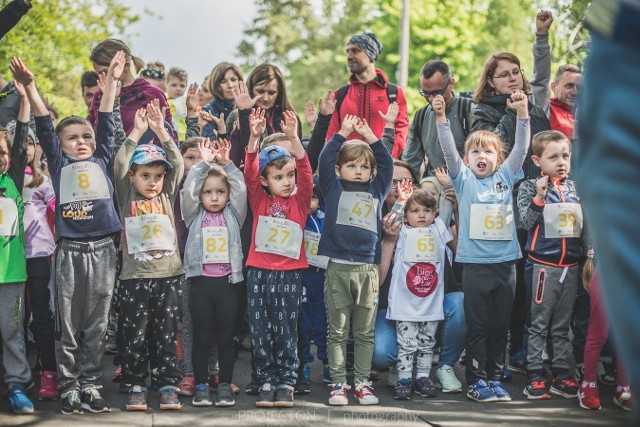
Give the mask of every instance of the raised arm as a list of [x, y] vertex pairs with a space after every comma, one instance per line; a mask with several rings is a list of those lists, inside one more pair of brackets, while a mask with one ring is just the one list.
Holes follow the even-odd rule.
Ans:
[[[399, 103], [394, 102], [389, 105], [386, 115], [379, 111], [378, 113], [385, 122], [385, 126], [383, 132], [382, 141], [389, 153], [394, 154], [399, 158], [402, 151], [398, 153], [394, 153], [394, 145], [396, 140], [404, 146], [406, 135], [406, 126], [404, 129], [404, 135], [398, 134], [399, 130], [396, 126], [400, 118], [399, 114], [400, 110]], [[387, 132], [387, 129], [394, 131], [392, 132]], [[406, 104], [405, 106], [405, 117], [406, 115]]]
[[458, 153], [457, 149], [450, 125], [445, 113], [446, 105], [444, 99], [440, 94], [433, 99], [432, 105], [436, 118], [438, 137], [444, 156], [450, 176], [454, 179], [458, 176], [463, 166], [463, 162]]
[[30, 111], [30, 106], [28, 98], [26, 94], [24, 86], [20, 83], [16, 81], [14, 84], [20, 99], [20, 105], [16, 125], [15, 134], [10, 156], [11, 156], [10, 163], [9, 175], [13, 180], [18, 189], [22, 189], [24, 182], [24, 171], [28, 161], [27, 152], [27, 143], [29, 127]]
[[332, 90], [329, 90], [324, 98], [319, 98], [319, 104], [317, 120], [315, 121], [309, 143], [307, 147], [307, 151], [312, 171], [315, 171], [318, 167], [319, 156], [325, 144], [327, 132], [336, 103], [335, 94]]
[[123, 195], [128, 191], [129, 185], [128, 170], [129, 172], [129, 162], [138, 143], [141, 137], [148, 128], [147, 112], [145, 108], [139, 108], [136, 112], [134, 119], [134, 128], [128, 137], [118, 151], [115, 157], [114, 164], [116, 193]]
[[187, 227], [190, 227], [191, 223], [196, 219], [200, 206], [200, 201], [199, 196], [203, 184], [211, 167], [207, 162], [201, 159], [193, 166], [191, 168], [185, 180], [181, 193], [181, 213]]
[[536, 15], [536, 30], [535, 41], [533, 47], [533, 74], [530, 83], [532, 91], [533, 104], [542, 108], [548, 117], [549, 112], [550, 94], [551, 66], [552, 59], [548, 33], [553, 21], [553, 16], [550, 11], [542, 10]]
[[528, 108], [528, 100], [525, 94], [519, 93], [515, 93], [511, 95], [511, 99], [507, 100], [507, 104], [509, 108], [513, 108], [517, 114], [517, 119], [514, 145], [509, 155], [505, 161], [505, 163], [511, 170], [513, 174], [517, 174], [521, 169], [526, 157], [530, 142], [530, 124]]
[[26, 0], [14, 0], [0, 10], [0, 39], [2, 39], [20, 20], [28, 11], [31, 7], [30, 1]]

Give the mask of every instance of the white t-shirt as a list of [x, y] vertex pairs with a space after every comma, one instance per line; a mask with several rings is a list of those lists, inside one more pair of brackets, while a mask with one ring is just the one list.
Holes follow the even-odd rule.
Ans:
[[436, 217], [435, 222], [428, 227], [433, 233], [434, 238], [432, 242], [420, 244], [420, 250], [433, 250], [435, 245], [435, 250], [439, 255], [439, 261], [434, 263], [424, 262], [405, 262], [405, 251], [409, 250], [413, 252], [415, 248], [407, 248], [407, 237], [412, 227], [404, 224], [400, 233], [396, 247], [388, 300], [388, 308], [386, 318], [392, 320], [421, 322], [442, 320], [444, 316], [443, 310], [444, 288], [444, 268], [446, 244], [453, 239], [451, 232], [440, 218]]

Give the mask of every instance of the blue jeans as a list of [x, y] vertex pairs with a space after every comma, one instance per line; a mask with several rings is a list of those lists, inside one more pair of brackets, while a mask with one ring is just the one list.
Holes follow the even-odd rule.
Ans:
[[387, 308], [377, 310], [378, 311], [375, 323], [374, 350], [372, 364], [372, 368], [378, 370], [387, 369], [395, 365], [397, 360], [398, 350], [396, 328], [396, 321], [386, 319]]
[[640, 11], [621, 5], [614, 24], [613, 40], [592, 31], [592, 51], [588, 58], [578, 112], [578, 125], [579, 137], [575, 162], [578, 167], [576, 177], [589, 220], [594, 230], [596, 242], [596, 252], [599, 264], [603, 298], [622, 358], [633, 389], [639, 390], [640, 384], [640, 317], [637, 313], [640, 309], [640, 234], [637, 215], [640, 210], [640, 199], [638, 195], [640, 183], [640, 121], [637, 116], [640, 102], [640, 86], [637, 79], [640, 74], [640, 45], [636, 42], [640, 29]]
[[441, 349], [438, 367], [445, 365], [453, 367], [460, 357], [465, 347], [465, 340], [467, 331], [464, 310], [464, 296], [463, 292], [451, 292], [444, 295], [444, 301], [443, 305], [444, 313], [444, 320], [440, 322], [441, 345]]

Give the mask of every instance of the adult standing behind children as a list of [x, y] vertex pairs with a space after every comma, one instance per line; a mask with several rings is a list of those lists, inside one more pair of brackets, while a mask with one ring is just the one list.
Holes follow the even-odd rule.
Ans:
[[[207, 90], [210, 94], [214, 98], [201, 109], [220, 119], [228, 118], [235, 107], [235, 103], [234, 90], [238, 89], [239, 83], [244, 81], [242, 72], [239, 67], [234, 64], [226, 62], [221, 62], [215, 66], [201, 87], [202, 91]], [[215, 122], [208, 122], [202, 130], [201, 136], [213, 139], [217, 138], [220, 131]]]
[[[336, 90], [337, 105], [327, 132], [329, 138], [341, 129], [343, 120], [346, 115], [356, 115], [364, 119], [369, 125], [376, 136], [381, 139], [386, 122], [381, 116], [394, 101], [398, 103], [399, 109], [398, 118], [395, 125], [395, 139], [391, 157], [399, 158], [404, 149], [409, 125], [405, 94], [401, 87], [389, 83], [387, 77], [382, 70], [376, 68], [375, 63], [383, 50], [383, 46], [374, 33], [365, 32], [351, 37], [346, 46], [347, 62], [351, 75], [349, 79], [349, 84]], [[360, 138], [359, 134], [354, 131], [348, 136], [347, 140]]]
[[551, 88], [556, 96], [550, 100], [549, 115], [551, 129], [561, 131], [571, 141], [573, 133], [575, 118], [575, 110], [577, 103], [577, 97], [582, 78], [582, 74], [581, 70], [577, 65], [567, 64], [559, 67], [551, 84]]

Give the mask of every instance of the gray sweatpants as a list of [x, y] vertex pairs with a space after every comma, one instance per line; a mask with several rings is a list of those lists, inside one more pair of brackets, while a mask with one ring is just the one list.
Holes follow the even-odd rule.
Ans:
[[93, 242], [79, 242], [68, 240], [61, 240], [56, 247], [55, 256], [56, 340], [56, 357], [58, 365], [58, 377], [61, 394], [70, 389], [99, 384], [102, 373], [101, 363], [104, 352], [104, 342], [108, 321], [108, 313], [116, 276], [116, 250], [113, 239], [108, 238]]
[[572, 312], [577, 292], [579, 267], [557, 267], [534, 263], [527, 260], [528, 267], [525, 272], [531, 271], [531, 286], [530, 319], [527, 352], [527, 370], [532, 371], [538, 371], [543, 369], [542, 353], [548, 332], [552, 335], [552, 366], [553, 372], [569, 370], [568, 354], [571, 350], [571, 343], [568, 336]]
[[31, 379], [31, 374], [27, 359], [23, 325], [24, 313], [24, 308], [25, 282], [20, 283], [0, 283], [0, 334], [2, 338], [3, 353], [2, 357], [5, 372], [4, 381], [7, 386], [15, 384], [27, 384]]

